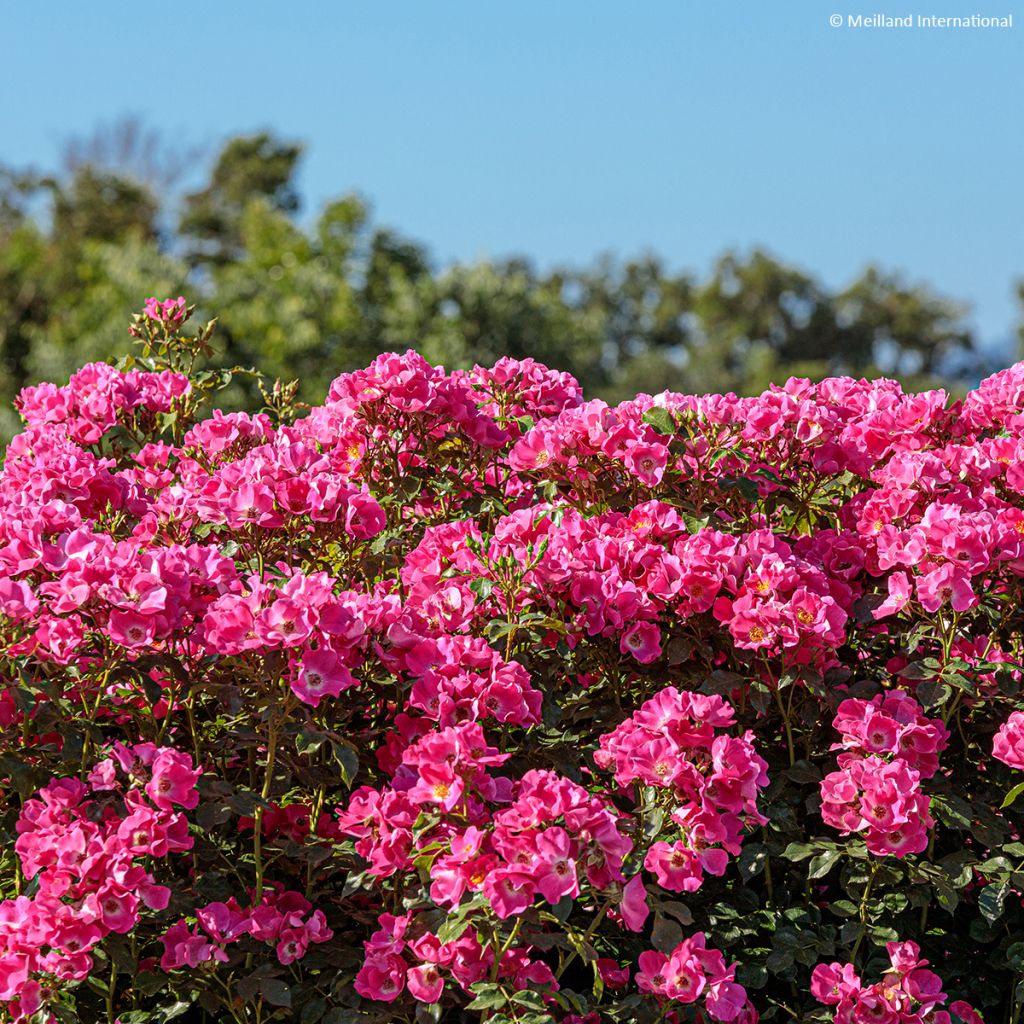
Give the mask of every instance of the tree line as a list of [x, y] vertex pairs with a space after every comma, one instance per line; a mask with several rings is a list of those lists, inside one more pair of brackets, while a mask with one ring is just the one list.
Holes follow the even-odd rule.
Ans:
[[[603, 256], [588, 266], [542, 270], [526, 258], [512, 258], [437, 266], [425, 246], [374, 222], [366, 199], [350, 193], [327, 203], [315, 218], [305, 218], [295, 177], [304, 147], [268, 133], [238, 136], [223, 144], [202, 187], [176, 195], [175, 185], [191, 159], [127, 122], [118, 134], [67, 147], [63, 169], [49, 175], [0, 166], [0, 404], [0, 433], [8, 437], [18, 424], [9, 402], [22, 386], [43, 379], [62, 381], [81, 364], [124, 351], [126, 317], [147, 295], [185, 295], [218, 321], [218, 359], [229, 365], [259, 365], [271, 376], [300, 380], [300, 399], [315, 403], [337, 373], [364, 365], [381, 351], [415, 349], [450, 368], [525, 356], [574, 373], [590, 396], [617, 401], [642, 391], [755, 393], [790, 376], [894, 375], [912, 386], [962, 386], [985, 371], [963, 304], [873, 265], [840, 291], [762, 251], [724, 253], [705, 276], [671, 270], [656, 254], [621, 260]], [[247, 400], [238, 392], [224, 396], [227, 406]]]

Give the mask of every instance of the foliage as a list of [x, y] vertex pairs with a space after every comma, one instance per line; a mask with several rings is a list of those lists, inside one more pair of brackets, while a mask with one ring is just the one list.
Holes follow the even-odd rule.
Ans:
[[612, 406], [584, 397], [575, 379], [525, 358], [448, 374], [410, 351], [335, 378], [318, 408], [299, 407], [294, 388], [251, 377], [265, 404], [258, 414], [208, 412], [235, 374], [207, 370], [215, 325], [188, 334], [192, 306], [150, 298], [130, 327], [141, 351], [118, 368], [90, 363], [65, 385], [27, 388], [17, 403], [27, 426], [10, 445], [0, 482], [0, 618], [4, 897], [0, 910], [0, 995], [12, 1020], [105, 1021], [497, 1022], [880, 1021], [1016, 1020], [1024, 996], [1022, 635], [1024, 363], [991, 378], [961, 401], [879, 380], [794, 380], [754, 398], [665, 392]]
[[[148, 289], [197, 295], [200, 308], [218, 316], [225, 364], [259, 365], [270, 376], [301, 377], [301, 400], [320, 402], [334, 373], [364, 366], [383, 351], [415, 348], [429, 360], [457, 369], [527, 356], [572, 371], [591, 395], [617, 402], [642, 391], [758, 393], [773, 380], [802, 376], [893, 374], [914, 387], [980, 378], [981, 362], [960, 305], [871, 266], [847, 288], [836, 291], [763, 252], [726, 253], [704, 278], [672, 271], [655, 255], [542, 272], [524, 258], [436, 267], [423, 247], [373, 223], [365, 200], [354, 194], [329, 201], [311, 217], [302, 217], [296, 177], [303, 146], [263, 133], [230, 139], [216, 157], [205, 182], [179, 196], [189, 155], [129, 122], [72, 144], [63, 173], [43, 176], [0, 170], [0, 398], [7, 405], [23, 386], [43, 380], [65, 380], [84, 360], [117, 356], [123, 310]], [[241, 385], [221, 397], [224, 408], [243, 408], [257, 396]], [[10, 418], [0, 429], [5, 440], [17, 427]]]

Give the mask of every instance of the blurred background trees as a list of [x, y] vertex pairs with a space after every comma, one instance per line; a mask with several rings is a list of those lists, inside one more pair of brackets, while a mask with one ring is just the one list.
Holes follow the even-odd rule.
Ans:
[[591, 266], [543, 270], [520, 258], [437, 267], [425, 247], [373, 222], [365, 199], [351, 194], [331, 202], [313, 218], [304, 217], [295, 179], [303, 147], [265, 133], [230, 139], [221, 149], [202, 188], [184, 192], [180, 184], [198, 159], [194, 151], [174, 150], [129, 119], [68, 146], [62, 168], [49, 176], [0, 167], [0, 436], [18, 428], [9, 402], [23, 385], [43, 379], [62, 381], [80, 364], [125, 352], [127, 316], [148, 296], [186, 296], [219, 321], [222, 359], [229, 364], [257, 365], [271, 377], [300, 380], [303, 400], [317, 402], [336, 373], [364, 365], [380, 352], [411, 347], [450, 368], [527, 355], [577, 375], [589, 396], [613, 400], [660, 390], [756, 392], [791, 375], [817, 377], [834, 374], [897, 376], [911, 386], [966, 387], [988, 369], [965, 323], [966, 307], [873, 266], [839, 293], [763, 251], [725, 253], [704, 278], [673, 271], [653, 254], [629, 260], [598, 259]]

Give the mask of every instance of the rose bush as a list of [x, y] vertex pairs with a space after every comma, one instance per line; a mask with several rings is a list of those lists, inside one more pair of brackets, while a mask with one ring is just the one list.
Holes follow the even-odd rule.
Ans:
[[757, 397], [645, 395], [614, 408], [584, 399], [574, 379], [526, 359], [448, 374], [409, 351], [336, 378], [322, 407], [295, 408], [289, 387], [263, 388], [267, 408], [253, 415], [209, 410], [231, 373], [198, 369], [214, 327], [189, 333], [186, 302], [151, 300], [131, 324], [142, 355], [23, 391], [18, 404], [26, 428], [10, 445], [0, 480], [0, 787], [4, 829], [0, 948], [0, 1016], [11, 1021], [472, 1022], [499, 1024], [793, 1020], [897, 1024], [1018, 1020], [1024, 974], [1024, 702], [1021, 697], [1024, 554], [1024, 363], [992, 377], [960, 402], [940, 392], [906, 395], [894, 381], [792, 380]]

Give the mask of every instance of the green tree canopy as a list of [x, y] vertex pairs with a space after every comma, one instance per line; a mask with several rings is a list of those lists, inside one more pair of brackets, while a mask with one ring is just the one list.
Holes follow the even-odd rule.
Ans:
[[[304, 147], [266, 133], [231, 138], [217, 154], [206, 182], [178, 198], [172, 187], [182, 168], [159, 169], [160, 146], [137, 129], [107, 136], [103, 145], [78, 144], [64, 172], [44, 176], [0, 168], [0, 396], [6, 408], [19, 388], [42, 378], [63, 379], [85, 360], [108, 358], [122, 349], [126, 316], [148, 295], [186, 295], [219, 320], [223, 359], [232, 364], [259, 364], [283, 379], [299, 378], [304, 400], [318, 400], [335, 374], [365, 364], [381, 351], [414, 347], [451, 368], [528, 356], [575, 373], [590, 395], [617, 401], [643, 390], [756, 392], [790, 375], [895, 375], [916, 386], [957, 382], [957, 374], [976, 371], [975, 347], [962, 305], [874, 266], [841, 292], [763, 251], [724, 253], [704, 279], [673, 271], [651, 253], [624, 262], [601, 256], [590, 266], [542, 270], [521, 258], [437, 266], [423, 246], [373, 222], [367, 202], [356, 194], [333, 200], [311, 219], [301, 218], [296, 172]], [[16, 425], [10, 414], [0, 428], [7, 435]]]

